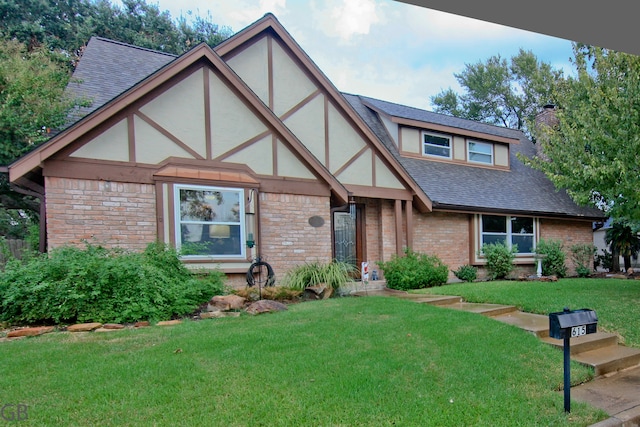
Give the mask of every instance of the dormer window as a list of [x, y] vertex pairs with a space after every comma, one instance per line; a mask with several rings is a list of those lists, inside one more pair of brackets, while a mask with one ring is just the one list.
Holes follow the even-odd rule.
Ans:
[[423, 155], [439, 157], [451, 159], [451, 137], [445, 135], [423, 132]]
[[493, 158], [493, 144], [484, 142], [472, 141], [468, 141], [468, 160], [471, 162], [482, 163], [491, 165], [494, 163]]

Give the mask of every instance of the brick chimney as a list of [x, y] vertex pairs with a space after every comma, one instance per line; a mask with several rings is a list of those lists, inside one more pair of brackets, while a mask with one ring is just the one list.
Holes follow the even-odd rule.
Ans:
[[544, 146], [546, 138], [546, 132], [550, 131], [558, 125], [558, 120], [556, 116], [556, 109], [554, 104], [547, 104], [543, 106], [542, 111], [537, 114], [535, 118], [535, 132], [537, 136], [535, 143], [537, 156], [547, 161], [549, 160], [544, 154]]

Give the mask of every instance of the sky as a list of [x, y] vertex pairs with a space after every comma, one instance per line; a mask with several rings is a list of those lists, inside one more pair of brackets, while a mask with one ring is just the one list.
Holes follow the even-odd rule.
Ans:
[[482, 62], [494, 55], [499, 55], [507, 60], [522, 48], [531, 51], [542, 60], [571, 74], [572, 67], [569, 60], [572, 56], [571, 41], [389, 0], [149, 0], [148, 4], [156, 4], [162, 12], [168, 10], [173, 18], [193, 15], [210, 16], [213, 23], [229, 28], [235, 33], [271, 12], [340, 91], [372, 97], [432, 111], [431, 97], [450, 87], [458, 92], [463, 92], [454, 76], [465, 68], [465, 64]]

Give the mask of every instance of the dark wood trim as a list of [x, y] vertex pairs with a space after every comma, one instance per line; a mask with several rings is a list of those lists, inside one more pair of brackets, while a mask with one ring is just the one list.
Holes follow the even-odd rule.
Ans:
[[270, 130], [266, 130], [260, 134], [235, 147], [220, 155], [213, 159], [217, 161], [222, 161], [231, 156], [241, 151], [250, 146], [269, 135], [271, 132]]
[[170, 244], [175, 248], [176, 247], [175, 230], [176, 225], [175, 218], [175, 194], [174, 187], [171, 183], [166, 183], [167, 189], [168, 198], [167, 203], [169, 215], [169, 236], [168, 236]]
[[406, 231], [407, 247], [413, 248], [414, 244], [414, 232], [413, 215], [413, 211], [412, 200], [406, 200], [405, 203], [405, 207], [406, 213], [405, 211], [406, 221]]
[[278, 139], [275, 134], [273, 134], [271, 144], [272, 142], [272, 174], [275, 178], [279, 175], [278, 172]]
[[69, 178], [93, 180], [102, 180], [122, 182], [153, 184], [153, 178], [153, 174], [157, 168], [157, 165], [150, 166], [139, 164], [134, 167], [131, 164], [123, 162], [112, 162], [102, 161], [65, 159], [67, 160], [47, 160], [43, 169], [43, 175], [49, 177]]
[[372, 151], [371, 166], [371, 172], [372, 186], [375, 187], [377, 186], [377, 165], [376, 161], [378, 158], [376, 154]]
[[206, 159], [212, 159], [212, 146], [213, 142], [212, 137], [211, 105], [210, 71], [207, 67], [203, 67], [203, 79], [204, 101], [204, 119], [205, 133], [206, 155]]
[[274, 87], [274, 79], [273, 56], [273, 36], [266, 36], [267, 48], [267, 65], [268, 93], [268, 103], [270, 111], [274, 111], [275, 100]]
[[329, 171], [331, 166], [330, 163], [330, 139], [329, 135], [330, 131], [329, 116], [329, 100], [327, 96], [323, 96], [324, 106], [324, 155], [325, 159], [324, 160], [324, 164]]
[[355, 196], [360, 197], [384, 199], [413, 200], [413, 195], [410, 191], [402, 189], [379, 188], [375, 187], [347, 184], [344, 186]]
[[394, 210], [395, 227], [396, 249], [396, 254], [401, 257], [403, 253], [403, 247], [402, 242], [403, 244], [402, 221], [402, 201], [397, 199], [394, 206], [395, 212]]
[[476, 258], [475, 253], [475, 245], [477, 237], [475, 231], [475, 215], [468, 214], [469, 224], [468, 223], [469, 235], [470, 239], [469, 240], [469, 264], [472, 266]]
[[129, 162], [136, 162], [136, 151], [135, 125], [134, 114], [128, 114], [126, 120], [127, 120], [128, 142]]
[[163, 182], [156, 182], [155, 187], [156, 208], [157, 234], [157, 238], [160, 243], [167, 243], [164, 233], [164, 221], [168, 219], [164, 217], [164, 203], [163, 196], [164, 198], [163, 186]]
[[135, 112], [136, 117], [137, 116], [152, 127], [181, 148], [186, 151], [192, 156], [196, 159], [205, 160], [205, 158], [167, 130], [159, 124], [139, 110]]
[[[478, 138], [482, 140], [512, 144], [518, 144], [520, 143], [519, 139], [499, 136], [460, 128], [416, 120], [397, 117], [391, 117], [391, 121], [398, 124], [417, 128], [426, 131], [432, 131], [448, 133], [467, 137]], [[365, 102], [366, 105], [375, 110], [378, 111], [376, 108]]]
[[441, 163], [446, 163], [459, 165], [473, 167], [510, 172], [510, 166], [488, 165], [480, 163], [473, 163], [466, 160], [456, 160], [452, 158], [443, 158], [441, 159], [434, 156], [428, 156], [414, 153], [406, 152], [400, 152], [401, 157], [416, 159], [424, 161], [429, 161]]
[[310, 94], [297, 104], [288, 111], [281, 115], [280, 118], [283, 122], [299, 111], [315, 98], [322, 94], [321, 90], [316, 90]]
[[367, 151], [371, 151], [371, 147], [370, 146], [365, 144], [366, 145], [355, 154], [345, 163], [337, 170], [333, 173], [335, 175], [333, 176], [338, 176], [343, 172], [357, 160]]

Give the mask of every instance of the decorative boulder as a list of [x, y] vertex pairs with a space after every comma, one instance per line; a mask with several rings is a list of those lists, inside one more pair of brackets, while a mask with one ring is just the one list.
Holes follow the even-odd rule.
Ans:
[[308, 300], [312, 300], [325, 299], [330, 298], [333, 293], [333, 288], [328, 286], [324, 284], [319, 284], [315, 286], [306, 287], [303, 295], [304, 299]]
[[247, 313], [254, 315], [271, 312], [278, 311], [282, 311], [287, 310], [287, 306], [284, 304], [276, 301], [270, 300], [261, 300], [251, 304], [246, 310]]
[[232, 295], [215, 296], [210, 300], [209, 304], [208, 311], [215, 311], [215, 307], [223, 311], [243, 309], [246, 299], [237, 295], [231, 294]]

